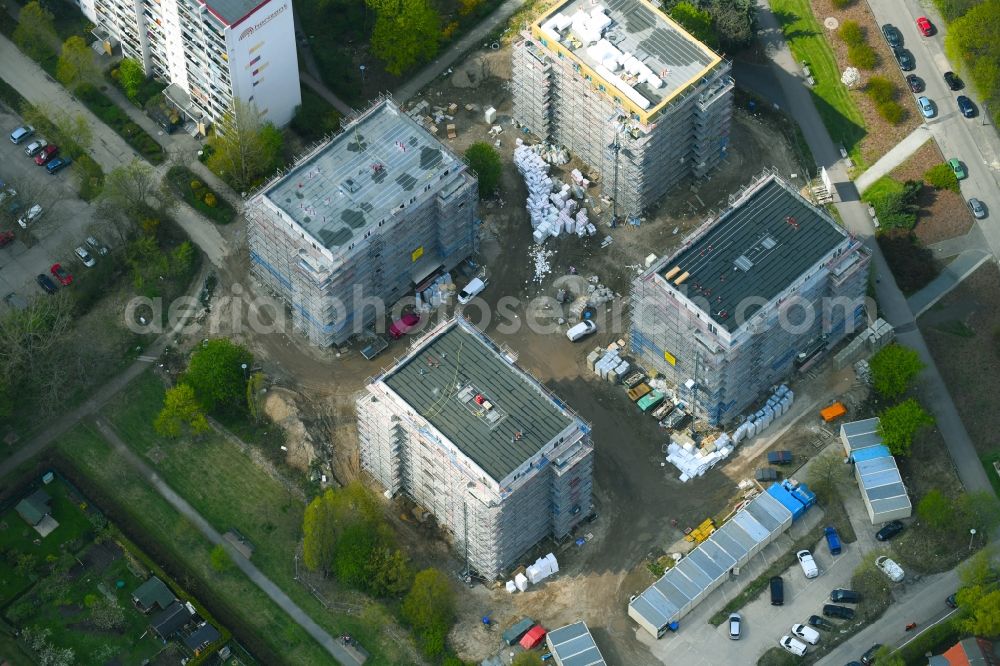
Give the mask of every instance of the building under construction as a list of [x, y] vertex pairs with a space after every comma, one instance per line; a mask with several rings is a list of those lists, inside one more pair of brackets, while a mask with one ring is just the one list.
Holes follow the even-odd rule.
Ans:
[[715, 424], [734, 420], [765, 391], [842, 339], [863, 321], [870, 255], [860, 241], [847, 234], [826, 212], [807, 201], [796, 190], [773, 173], [766, 172], [730, 200], [729, 208], [702, 225], [676, 252], [653, 263], [633, 284], [630, 347], [636, 356], [677, 385], [680, 397], [698, 414]]
[[590, 427], [539, 382], [517, 366], [513, 353], [500, 347], [466, 321], [459, 319], [440, 324], [415, 343], [404, 357], [372, 381], [357, 402], [360, 466], [391, 494], [403, 492], [434, 515], [439, 524], [451, 532], [456, 549], [479, 575], [490, 580], [503, 574], [522, 555], [544, 537], [562, 538], [591, 513], [593, 462]]
[[475, 219], [478, 196], [477, 183], [464, 162], [388, 99], [383, 98], [363, 113], [344, 123], [342, 133], [312, 149], [288, 172], [269, 183], [247, 203], [248, 233], [252, 273], [265, 285], [290, 303], [294, 326], [318, 346], [338, 344], [363, 331], [381, 313], [379, 305], [390, 305], [416, 289], [439, 272], [451, 270], [476, 249]]
[[635, 215], [654, 204], [685, 177], [703, 178], [726, 156], [732, 108], [733, 83], [730, 64], [693, 37], [647, 0], [567, 0], [539, 18], [512, 51], [514, 118], [541, 139], [565, 146], [600, 175], [605, 194], [614, 198], [617, 215]]

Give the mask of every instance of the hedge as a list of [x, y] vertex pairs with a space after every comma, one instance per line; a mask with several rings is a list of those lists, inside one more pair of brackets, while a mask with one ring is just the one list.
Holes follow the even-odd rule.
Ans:
[[218, 224], [229, 224], [236, 218], [236, 211], [230, 203], [207, 186], [187, 166], [172, 166], [167, 173], [167, 177], [172, 187], [184, 200], [189, 205], [213, 221]]
[[138, 125], [131, 120], [125, 111], [120, 108], [108, 97], [94, 86], [89, 84], [83, 84], [77, 88], [75, 93], [77, 98], [100, 119], [118, 134], [134, 149], [148, 161], [152, 164], [158, 165], [164, 162], [165, 158], [163, 147], [150, 135]]
[[958, 180], [949, 164], [945, 163], [940, 163], [930, 168], [924, 173], [923, 178], [926, 183], [937, 190], [949, 190], [960, 194], [960, 188]]
[[887, 78], [880, 76], [872, 76], [867, 82], [865, 90], [865, 94], [871, 98], [877, 104], [894, 100], [897, 94], [897, 89], [893, 82]]
[[862, 42], [854, 44], [849, 44], [847, 51], [847, 58], [850, 64], [861, 69], [868, 70], [873, 70], [877, 63], [877, 55], [873, 48], [866, 42]]

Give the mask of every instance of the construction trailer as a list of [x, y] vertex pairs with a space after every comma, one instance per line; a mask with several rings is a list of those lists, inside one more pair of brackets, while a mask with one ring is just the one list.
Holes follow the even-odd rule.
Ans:
[[790, 527], [794, 516], [785, 506], [767, 492], [758, 495], [696, 548], [663, 575], [660, 579], [630, 601], [628, 613], [638, 624], [656, 638], [661, 638], [668, 629], [677, 629], [679, 621], [707, 596], [726, 581], [738, 568], [746, 565], [753, 557]]
[[630, 349], [645, 367], [658, 371], [678, 388], [678, 398], [713, 425], [732, 421], [773, 386], [782, 382], [794, 371], [797, 354], [824, 336], [827, 349], [863, 325], [870, 254], [861, 241], [846, 233], [823, 209], [816, 207], [772, 171], [766, 171], [745, 188], [731, 197], [728, 208], [706, 221], [676, 252], [653, 263], [633, 283]]
[[450, 271], [476, 250], [477, 181], [463, 161], [387, 98], [381, 98], [365, 111], [343, 122], [341, 133], [309, 150], [288, 172], [270, 181], [246, 205], [251, 272], [264, 286], [290, 303], [293, 326], [317, 346], [339, 344], [385, 318], [386, 309], [437, 273]]
[[895, 460], [878, 431], [879, 418], [873, 418], [842, 424], [840, 431], [840, 437], [849, 461], [854, 464], [855, 475], [870, 519], [873, 525], [910, 517], [912, 513], [912, 504]]
[[688, 33], [647, 0], [613, 0], [600, 4], [592, 0], [566, 0], [537, 19], [512, 51], [513, 118], [543, 140], [565, 146], [600, 176], [604, 194], [613, 198], [617, 215], [636, 216], [657, 202], [684, 178], [705, 178], [726, 156], [732, 112], [733, 83], [730, 64]]
[[409, 353], [370, 382], [356, 403], [361, 467], [391, 495], [404, 493], [433, 514], [440, 525], [450, 531], [456, 550], [480, 576], [489, 580], [500, 576], [534, 545], [546, 537], [562, 538], [591, 513], [593, 457], [589, 426], [534, 378], [517, 366], [514, 354], [495, 343], [462, 318], [439, 324], [411, 346]]

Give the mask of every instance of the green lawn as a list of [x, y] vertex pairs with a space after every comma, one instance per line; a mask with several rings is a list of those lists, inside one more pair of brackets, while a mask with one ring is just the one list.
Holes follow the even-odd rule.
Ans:
[[770, 4], [773, 12], [778, 19], [796, 62], [808, 64], [816, 83], [812, 89], [814, 101], [821, 117], [833, 140], [844, 145], [858, 169], [863, 171], [867, 166], [861, 154], [860, 143], [866, 132], [863, 117], [851, 98], [848, 90], [840, 81], [841, 74], [831, 48], [824, 35], [824, 30], [813, 14], [808, 0], [772, 0]]
[[[136, 471], [122, 463], [109, 444], [89, 425], [81, 424], [60, 439], [59, 451], [89, 483], [119, 503], [118, 508], [129, 516], [136, 526], [144, 531], [146, 539], [154, 542], [189, 570], [182, 575], [204, 580], [219, 601], [234, 609], [245, 611], [242, 619], [249, 628], [277, 654], [282, 655], [288, 664], [321, 664], [329, 662], [329, 655], [263, 593], [240, 572], [218, 575], [209, 565], [212, 546], [192, 524], [162, 499]], [[203, 468], [192, 465], [192, 471], [197, 472]]]
[[347, 633], [356, 637], [373, 654], [370, 663], [399, 664], [408, 661], [406, 648], [379, 627], [371, 626], [355, 616], [328, 611], [294, 579], [294, 555], [299, 542], [304, 504], [234, 447], [220, 437], [210, 436], [193, 443], [166, 440], [157, 436], [150, 425], [162, 404], [164, 389], [156, 375], [146, 373], [133, 382], [128, 391], [105, 409], [105, 415], [129, 446], [154, 464], [162, 478], [197, 510], [221, 533], [235, 527], [254, 544], [253, 562], [316, 621], [334, 636]]
[[[45, 567], [62, 552], [74, 553], [84, 545], [80, 538], [91, 530], [91, 525], [86, 516], [69, 496], [68, 488], [60, 481], [43, 487], [51, 498], [51, 515], [59, 524], [52, 533], [44, 539], [11, 508], [0, 517], [0, 551], [5, 554], [0, 560], [0, 604], [5, 604], [30, 586], [37, 577], [44, 574]], [[13, 559], [21, 555], [29, 555], [33, 561], [30, 574], [26, 576], [15, 571]]]

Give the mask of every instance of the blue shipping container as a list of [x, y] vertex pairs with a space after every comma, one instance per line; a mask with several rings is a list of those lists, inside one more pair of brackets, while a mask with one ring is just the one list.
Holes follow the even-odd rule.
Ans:
[[801, 517], [805, 513], [806, 508], [800, 501], [796, 499], [784, 488], [778, 482], [767, 489], [768, 494], [778, 501], [790, 511], [792, 515], [793, 521]]

